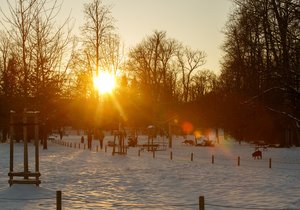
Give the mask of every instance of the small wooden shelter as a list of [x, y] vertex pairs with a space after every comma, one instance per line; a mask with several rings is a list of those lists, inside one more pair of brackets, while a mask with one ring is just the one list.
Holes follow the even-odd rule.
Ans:
[[115, 131], [114, 132], [114, 137], [113, 150], [112, 155], [116, 154], [120, 154], [123, 155], [127, 154], [127, 146], [125, 144], [125, 133], [122, 131], [117, 130]]
[[[39, 111], [27, 111], [25, 109], [21, 116], [17, 115], [15, 111], [10, 111], [10, 166], [8, 175], [10, 180], [8, 182], [11, 187], [14, 184], [34, 184], [38, 187], [41, 182], [39, 178], [41, 175], [39, 171]], [[23, 126], [23, 137], [24, 155], [24, 159], [23, 164], [24, 166], [24, 170], [20, 172], [14, 172], [14, 149], [15, 127], [17, 126]], [[34, 129], [34, 133], [35, 157], [35, 172], [29, 171], [28, 154], [28, 127], [33, 125]], [[23, 177], [23, 179], [18, 179], [15, 177]], [[33, 119], [33, 122], [32, 122], [28, 119]], [[21, 122], [17, 122], [22, 118]]]

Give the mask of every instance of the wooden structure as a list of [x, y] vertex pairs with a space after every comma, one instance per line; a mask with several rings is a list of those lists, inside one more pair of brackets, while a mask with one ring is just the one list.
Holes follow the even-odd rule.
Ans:
[[127, 146], [125, 144], [125, 133], [121, 131], [117, 130], [118, 131], [114, 131], [114, 141], [112, 147], [113, 145], [113, 150], [112, 155], [116, 154], [120, 154], [123, 155], [127, 154]]
[[[39, 121], [38, 119], [39, 115], [39, 111], [28, 111], [24, 110], [22, 117], [22, 123], [15, 122], [16, 115], [17, 116], [15, 111], [10, 111], [10, 167], [8, 175], [10, 180], [8, 182], [11, 187], [14, 184], [34, 184], [38, 187], [41, 182], [39, 178], [41, 174], [40, 175], [39, 168], [39, 130]], [[24, 171], [20, 172], [14, 172], [14, 134], [15, 134], [14, 130], [16, 125], [21, 125], [23, 128], [23, 134], [24, 156]], [[35, 172], [29, 171], [28, 158], [28, 126], [33, 124], [34, 128], [34, 134], [35, 142], [34, 140], [35, 150]], [[29, 118], [33, 118], [33, 122], [28, 121]], [[16, 179], [16, 177], [23, 177], [23, 179]]]
[[[158, 141], [157, 133], [157, 129], [152, 125], [151, 125], [147, 127], [148, 137], [148, 142], [146, 144], [142, 144], [144, 145], [142, 146], [147, 148], [147, 151], [165, 151], [167, 148], [167, 144], [164, 140], [164, 135], [162, 134], [160, 138], [160, 141]], [[162, 141], [161, 139], [162, 137]]]

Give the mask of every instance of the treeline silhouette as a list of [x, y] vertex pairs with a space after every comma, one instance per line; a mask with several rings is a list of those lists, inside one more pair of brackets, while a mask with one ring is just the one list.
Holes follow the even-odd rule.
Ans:
[[[225, 41], [222, 47], [224, 54], [221, 73], [218, 77], [214, 72], [203, 68], [206, 61], [206, 52], [199, 50], [195, 50], [170, 37], [163, 31], [155, 31], [132, 48], [125, 54], [122, 48], [121, 40], [116, 31], [110, 9], [99, 0], [95, 0], [83, 5], [86, 20], [81, 29], [82, 35], [71, 39], [71, 34], [67, 27], [71, 20], [67, 19], [59, 27], [54, 21], [60, 6], [58, 2], [29, 0], [20, 1], [18, 5], [9, 5], [9, 13], [1, 13], [7, 23], [0, 33], [0, 96], [1, 100], [0, 115], [0, 128], [7, 134], [9, 123], [9, 110], [15, 110], [20, 113], [24, 110], [40, 110], [40, 122], [50, 130], [68, 125], [78, 128], [89, 129], [96, 128], [117, 129], [120, 123], [124, 126], [138, 128], [153, 124], [166, 128], [169, 122], [180, 127], [180, 122], [189, 121], [195, 129], [213, 128], [222, 127], [229, 134], [239, 140], [254, 141], [264, 141], [268, 143], [279, 143], [283, 146], [300, 145], [300, 104], [299, 27], [299, 2], [292, 0], [277, 1], [273, 0], [234, 0], [235, 6], [224, 29]], [[93, 88], [93, 77], [102, 69], [117, 75], [118, 85], [112, 94], [101, 95]]]
[[229, 110], [235, 118], [231, 120], [235, 135], [241, 139], [250, 139], [252, 138], [265, 140], [268, 142], [280, 142], [285, 145], [294, 144], [299, 145], [300, 111], [300, 71], [299, 54], [300, 50], [299, 45], [300, 36], [299, 31], [299, 1], [291, 0], [285, 0], [281, 1], [273, 0], [259, 0], [255, 1], [241, 0], [233, 0], [236, 6], [234, 10], [230, 15], [224, 31], [226, 38], [223, 48], [225, 55], [222, 62], [223, 67], [221, 72], [220, 79], [223, 93], [227, 95], [227, 102], [230, 97], [235, 98], [236, 106], [230, 106]]

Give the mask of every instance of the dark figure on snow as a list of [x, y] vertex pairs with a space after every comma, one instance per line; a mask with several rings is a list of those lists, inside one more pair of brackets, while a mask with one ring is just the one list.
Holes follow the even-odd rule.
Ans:
[[88, 149], [90, 149], [91, 151], [92, 147], [92, 133], [90, 132], [89, 131], [87, 139], [88, 141]]
[[59, 131], [60, 139], [61, 141], [63, 137], [63, 130], [62, 127]]
[[252, 153], [252, 157], [255, 159], [262, 159], [262, 152], [259, 150], [256, 151]]
[[103, 144], [104, 138], [105, 136], [103, 131], [101, 130], [100, 129], [99, 138], [100, 148], [102, 149], [103, 148]]

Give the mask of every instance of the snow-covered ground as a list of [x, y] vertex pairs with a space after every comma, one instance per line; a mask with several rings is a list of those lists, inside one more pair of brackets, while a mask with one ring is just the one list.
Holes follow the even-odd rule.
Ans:
[[[83, 150], [83, 144], [78, 148], [80, 136], [64, 136], [65, 141], [72, 142], [73, 148], [49, 142], [48, 150], [40, 149], [40, 161], [41, 183], [40, 187], [19, 185], [8, 186], [9, 157], [9, 143], [0, 144], [0, 209], [56, 209], [56, 190], [62, 190], [63, 209], [198, 209], [198, 202], [200, 194], [205, 197], [205, 208], [218, 210], [235, 209], [300, 209], [300, 148], [269, 148], [268, 151], [263, 151], [263, 160], [253, 160], [251, 155], [254, 150], [253, 146], [244, 143], [240, 144], [230, 140], [224, 140], [214, 147], [195, 147], [183, 145], [181, 137], [174, 137], [172, 149], [156, 152], [154, 158], [151, 152], [141, 151], [139, 156], [138, 148], [129, 148], [127, 156], [117, 155], [112, 156], [112, 148], [108, 146], [107, 151], [103, 150], [95, 151], [99, 141], [93, 141], [93, 151]], [[22, 171], [23, 157], [23, 144], [15, 144], [15, 164], [14, 171]], [[30, 170], [34, 172], [34, 149], [31, 144], [29, 148], [30, 160]], [[105, 144], [114, 137], [105, 136]], [[269, 158], [272, 158], [272, 168], [269, 168]], [[145, 141], [146, 137], [139, 137], [139, 141]], [[240, 167], [236, 162], [240, 155]], [[212, 155], [214, 155], [214, 164], [212, 164]], [[173, 157], [172, 161], [170, 157], [171, 150]], [[193, 152], [193, 161], [190, 160]], [[73, 143], [77, 144], [75, 149]]]

